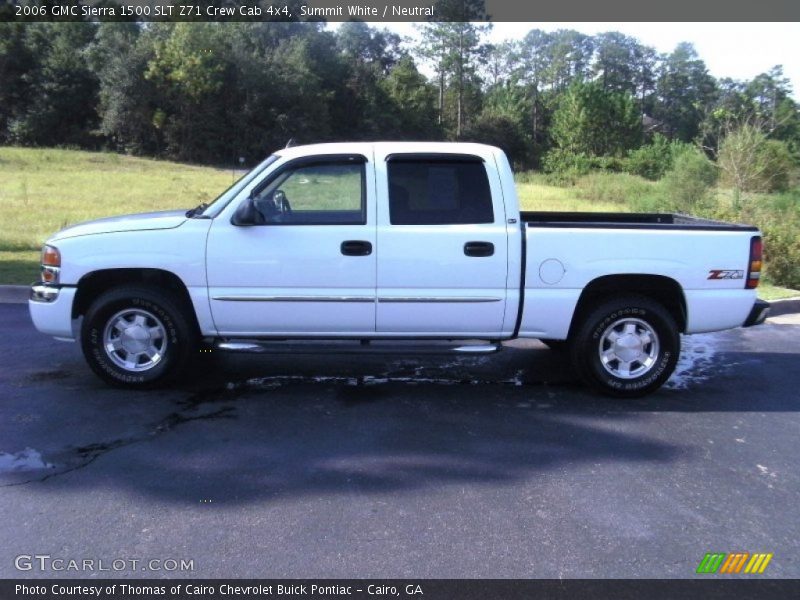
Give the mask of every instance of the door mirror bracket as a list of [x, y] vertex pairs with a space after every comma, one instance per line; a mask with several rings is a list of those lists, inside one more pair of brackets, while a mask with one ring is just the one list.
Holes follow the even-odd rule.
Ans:
[[251, 226], [256, 224], [257, 220], [255, 204], [253, 196], [249, 195], [237, 208], [231, 219], [231, 223], [235, 226]]

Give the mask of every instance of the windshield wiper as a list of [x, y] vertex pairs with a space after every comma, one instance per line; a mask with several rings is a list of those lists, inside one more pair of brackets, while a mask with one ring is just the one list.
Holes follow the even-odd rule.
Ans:
[[197, 217], [201, 217], [204, 210], [208, 207], [207, 203], [203, 202], [194, 208], [187, 211], [185, 215], [189, 218]]

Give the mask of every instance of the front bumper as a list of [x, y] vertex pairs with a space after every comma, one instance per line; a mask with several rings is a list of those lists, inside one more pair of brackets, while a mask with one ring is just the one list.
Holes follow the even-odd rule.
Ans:
[[31, 287], [29, 299], [36, 302], [49, 303], [53, 302], [57, 300], [61, 290], [61, 286], [56, 286], [43, 283], [34, 283]]
[[767, 317], [770, 309], [770, 305], [768, 302], [761, 300], [756, 300], [747, 318], [741, 327], [749, 327], [763, 323]]
[[36, 329], [43, 333], [63, 339], [75, 339], [73, 328], [72, 312], [73, 302], [78, 288], [71, 286], [56, 286], [37, 283], [32, 286], [28, 304], [31, 317]]

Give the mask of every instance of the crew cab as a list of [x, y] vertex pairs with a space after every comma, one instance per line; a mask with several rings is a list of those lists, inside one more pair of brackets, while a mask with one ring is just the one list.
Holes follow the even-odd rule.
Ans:
[[149, 388], [177, 376], [204, 347], [238, 351], [378, 350], [425, 351], [433, 347], [463, 352], [492, 352], [512, 338], [536, 338], [562, 351], [582, 380], [605, 394], [636, 397], [657, 389], [673, 372], [680, 352], [680, 335], [754, 325], [764, 321], [769, 305], [755, 297], [761, 266], [761, 237], [755, 228], [672, 214], [629, 214], [520, 212], [511, 167], [502, 150], [477, 143], [327, 143], [287, 148], [272, 154], [210, 204], [191, 209], [102, 219], [69, 227], [49, 238], [42, 252], [41, 281], [32, 286], [29, 308], [36, 328], [61, 340], [79, 340], [88, 365], [108, 384]]

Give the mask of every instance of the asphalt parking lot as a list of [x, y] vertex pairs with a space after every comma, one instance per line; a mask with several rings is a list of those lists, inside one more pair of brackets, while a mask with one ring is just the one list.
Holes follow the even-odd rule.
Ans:
[[[0, 564], [0, 577], [104, 576], [279, 577], [692, 577], [705, 552], [773, 552], [765, 577], [800, 577], [800, 412], [800, 315], [785, 315], [757, 328], [687, 338], [679, 370], [667, 389], [640, 401], [617, 401], [600, 397], [573, 383], [559, 356], [535, 342], [516, 344], [491, 357], [218, 356], [187, 385], [166, 391], [137, 393], [108, 389], [85, 367], [76, 344], [58, 343], [32, 329], [25, 305], [4, 304], [0, 306]], [[109, 573], [15, 569], [16, 556], [37, 554], [70, 560], [192, 560], [193, 571], [142, 572], [139, 565]]]

